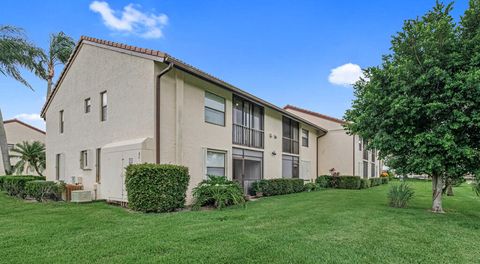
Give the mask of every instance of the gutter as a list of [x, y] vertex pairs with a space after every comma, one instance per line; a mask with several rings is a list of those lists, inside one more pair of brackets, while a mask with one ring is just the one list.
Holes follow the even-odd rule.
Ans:
[[319, 163], [318, 159], [319, 155], [319, 146], [318, 142], [320, 138], [320, 137], [324, 136], [323, 135], [321, 136], [317, 136], [316, 141], [316, 177], [315, 177], [316, 179], [319, 175], [320, 177], [319, 172], [319, 166], [318, 162]]
[[355, 152], [356, 148], [355, 139], [355, 135], [353, 135], [353, 148], [352, 152], [353, 160], [353, 168], [352, 175], [355, 176]]
[[167, 67], [158, 74], [156, 80], [156, 84], [155, 105], [155, 136], [156, 140], [155, 140], [156, 162], [158, 164], [160, 164], [160, 114], [161, 88], [161, 77], [167, 73], [173, 68], [174, 64], [170, 62]]

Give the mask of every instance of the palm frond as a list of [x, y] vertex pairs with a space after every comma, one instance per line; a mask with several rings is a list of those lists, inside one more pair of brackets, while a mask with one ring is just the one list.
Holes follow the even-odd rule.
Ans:
[[13, 78], [33, 90], [30, 84], [21, 76], [20, 68], [24, 68], [32, 72], [39, 77], [45, 79], [46, 77], [46, 72], [43, 65], [46, 60], [46, 56], [43, 51], [43, 50], [30, 43], [24, 34], [21, 28], [5, 25], [0, 25], [0, 73], [6, 76], [9, 76]]

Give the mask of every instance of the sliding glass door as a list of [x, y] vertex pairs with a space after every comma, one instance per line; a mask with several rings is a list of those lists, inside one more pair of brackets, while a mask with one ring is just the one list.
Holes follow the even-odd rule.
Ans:
[[250, 191], [252, 183], [263, 178], [263, 152], [247, 150], [237, 148], [233, 148], [232, 154], [233, 162], [233, 179], [238, 182], [239, 182], [243, 189], [245, 194], [250, 194]]

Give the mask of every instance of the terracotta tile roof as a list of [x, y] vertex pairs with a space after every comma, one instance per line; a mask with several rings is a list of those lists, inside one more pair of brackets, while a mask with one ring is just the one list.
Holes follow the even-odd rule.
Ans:
[[40, 129], [28, 124], [17, 119], [8, 119], [10, 120], [6, 120], [5, 119], [4, 124], [12, 123], [16, 123], [15, 122], [27, 127], [43, 134], [46, 134], [46, 132]]
[[167, 63], [173, 63], [175, 67], [192, 74], [199, 76], [204, 79], [214, 83], [234, 92], [244, 96], [263, 105], [267, 106], [311, 126], [316, 128], [324, 134], [328, 131], [315, 124], [293, 114], [280, 107], [276, 106], [253, 95], [230, 84], [193, 66], [173, 57], [168, 54], [161, 51], [143, 48], [105, 40], [95, 38], [82, 35], [60, 75], [54, 89], [48, 97], [41, 111], [41, 116], [45, 119], [45, 114], [49, 104], [53, 98], [65, 75], [71, 63], [74, 59], [79, 50], [79, 48], [84, 41], [102, 45], [108, 48], [117, 48], [149, 56], [157, 57]]
[[343, 124], [347, 123], [346, 122], [345, 120], [340, 119], [322, 114], [312, 111], [301, 108], [291, 105], [287, 105], [283, 108], [286, 110], [289, 109], [301, 112], [307, 114], [311, 115], [327, 120], [338, 123]]

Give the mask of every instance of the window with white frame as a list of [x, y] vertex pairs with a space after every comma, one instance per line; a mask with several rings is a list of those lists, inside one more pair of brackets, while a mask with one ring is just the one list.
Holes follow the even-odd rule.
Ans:
[[368, 164], [368, 161], [363, 161], [363, 178], [368, 178], [368, 166], [369, 168]]
[[214, 150], [207, 150], [206, 157], [206, 175], [222, 176], [226, 176], [226, 152], [222, 151]]
[[309, 143], [309, 131], [305, 129], [302, 129], [302, 146], [304, 147], [308, 147]]
[[101, 93], [100, 92], [101, 106], [101, 114], [100, 112], [101, 121], [106, 121], [107, 119], [107, 108], [108, 104], [107, 99], [107, 92], [105, 91]]
[[299, 178], [299, 156], [282, 155], [282, 178]]
[[90, 158], [89, 151], [87, 150], [82, 150], [80, 154], [80, 168], [84, 170], [86, 170], [90, 169], [91, 166], [89, 158]]
[[89, 113], [91, 110], [91, 100], [92, 99], [88, 98], [84, 100], [84, 111], [85, 113]]
[[60, 110], [62, 111], [59, 111], [59, 130], [60, 134], [63, 134], [64, 130], [64, 110]]
[[205, 122], [222, 126], [225, 126], [225, 99], [221, 97], [209, 92], [205, 92], [205, 104], [204, 108]]

